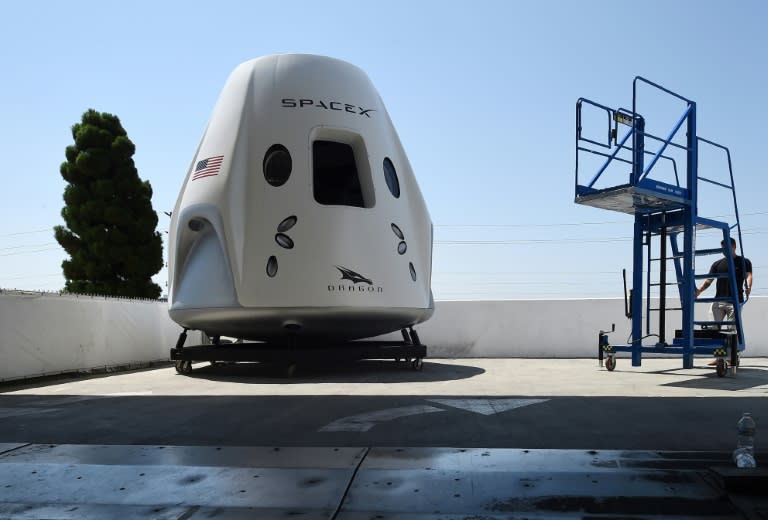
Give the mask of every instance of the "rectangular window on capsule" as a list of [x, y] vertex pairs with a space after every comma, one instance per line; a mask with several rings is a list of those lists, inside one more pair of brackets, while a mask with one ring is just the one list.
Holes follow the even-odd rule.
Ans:
[[346, 206], [364, 208], [373, 208], [374, 202], [372, 183], [370, 176], [370, 170], [367, 166], [367, 155], [362, 140], [358, 135], [351, 143], [343, 142], [339, 140], [321, 139], [314, 140], [312, 144], [313, 179], [313, 192], [315, 200], [322, 205]]

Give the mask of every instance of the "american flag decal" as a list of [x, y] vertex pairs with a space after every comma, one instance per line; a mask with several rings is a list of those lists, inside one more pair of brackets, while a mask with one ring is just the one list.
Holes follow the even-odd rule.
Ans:
[[198, 179], [218, 175], [223, 160], [223, 156], [214, 156], [198, 161], [195, 167], [192, 177], [193, 181]]

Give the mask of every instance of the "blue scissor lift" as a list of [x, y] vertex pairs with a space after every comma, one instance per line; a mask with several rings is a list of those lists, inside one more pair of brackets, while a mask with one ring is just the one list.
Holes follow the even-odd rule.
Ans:
[[[724, 243], [728, 246], [735, 229], [744, 259], [730, 153], [725, 147], [696, 135], [696, 103], [641, 77], [636, 77], [633, 82], [632, 109], [613, 109], [583, 98], [578, 99], [576, 107], [576, 170], [575, 203], [634, 215], [633, 259], [631, 291], [627, 300], [625, 279], [625, 314], [631, 321], [631, 334], [627, 345], [610, 345], [607, 332], [600, 331], [598, 338], [598, 355], [601, 367], [605, 356], [607, 370], [615, 369], [615, 352], [631, 352], [632, 366], [640, 366], [643, 352], [682, 355], [684, 368], [692, 368], [695, 353], [715, 356], [717, 375], [724, 376], [729, 365], [734, 373], [745, 344], [732, 248], [695, 249], [697, 229], [713, 228], [721, 230]], [[645, 120], [638, 112], [638, 86], [656, 91], [655, 95], [672, 96], [674, 102], [686, 107], [666, 138], [645, 132]], [[730, 191], [733, 201], [735, 225], [699, 216], [697, 210], [698, 182], [706, 182]], [[698, 150], [702, 143], [726, 153], [730, 184], [698, 176]], [[722, 301], [734, 305], [734, 320], [721, 322], [695, 320], [695, 304], [708, 304]], [[696, 281], [708, 278], [725, 278], [729, 280], [732, 298], [695, 298]], [[605, 140], [589, 137], [582, 125], [583, 108], [607, 114], [608, 130]], [[696, 256], [723, 255], [728, 259], [729, 272], [719, 275], [708, 274], [711, 261], [704, 261], [701, 269], [696, 273]], [[587, 153], [601, 165], [587, 184], [580, 184], [579, 161]], [[597, 182], [617, 165], [623, 165], [622, 172], [630, 170], [628, 182], [606, 187], [595, 187], [612, 181]], [[670, 344], [665, 337], [667, 311], [680, 311], [682, 322]], [[674, 174], [674, 182], [662, 182], [653, 178], [654, 169], [662, 160]], [[677, 286], [680, 307], [667, 307], [667, 288]], [[673, 150], [685, 159], [685, 178], [680, 182]], [[651, 312], [658, 312], [658, 334], [651, 334]], [[674, 281], [667, 281], [668, 263], [674, 265]], [[643, 339], [657, 337], [655, 344], [643, 346]], [[658, 273], [658, 282], [652, 281], [652, 266]], [[686, 138], [675, 137], [682, 128]], [[653, 247], [654, 239], [658, 239], [658, 252]], [[658, 307], [651, 307], [653, 299], [659, 301]], [[657, 296], [651, 297], [651, 291], [659, 291]]]

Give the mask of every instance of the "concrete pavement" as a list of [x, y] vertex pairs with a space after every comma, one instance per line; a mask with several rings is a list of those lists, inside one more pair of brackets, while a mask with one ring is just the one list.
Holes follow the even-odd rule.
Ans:
[[[712, 467], [731, 467], [730, 453], [736, 441], [735, 424], [742, 411], [751, 411], [757, 420], [757, 463], [768, 465], [768, 358], [745, 358], [736, 375], [719, 379], [702, 358], [694, 369], [682, 370], [680, 359], [645, 359], [641, 368], [622, 357], [614, 373], [599, 368], [595, 359], [427, 359], [421, 372], [393, 362], [369, 361], [326, 367], [301, 367], [294, 377], [286, 379], [283, 367], [248, 364], [211, 366], [198, 363], [191, 376], [179, 375], [170, 367], [79, 378], [56, 378], [0, 387], [0, 486], [7, 491], [0, 500], [0, 518], [204, 518], [282, 518], [300, 513], [305, 518], [436, 520], [466, 518], [572, 518], [589, 514], [643, 518], [731, 518], [768, 510], [764, 499], [730, 493]], [[245, 486], [243, 472], [254, 472], [266, 481]], [[104, 482], [101, 494], [91, 486]], [[342, 470], [338, 453], [346, 453]]]

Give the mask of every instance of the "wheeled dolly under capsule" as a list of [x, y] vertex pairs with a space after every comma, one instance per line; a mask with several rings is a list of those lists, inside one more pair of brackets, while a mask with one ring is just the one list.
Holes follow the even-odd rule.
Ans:
[[175, 369], [180, 374], [187, 375], [192, 372], [192, 363], [197, 361], [222, 362], [257, 362], [285, 364], [288, 368], [287, 374], [292, 376], [298, 364], [338, 362], [348, 362], [369, 359], [391, 359], [398, 362], [404, 361], [414, 370], [419, 371], [423, 370], [423, 360], [427, 355], [427, 346], [421, 343], [417, 332], [412, 328], [402, 329], [403, 341], [370, 340], [340, 341], [329, 342], [319, 339], [300, 339], [294, 336], [285, 341], [224, 343], [217, 337], [212, 338], [212, 344], [184, 347], [187, 328], [180, 335], [175, 348], [170, 349], [170, 359], [175, 362]]

